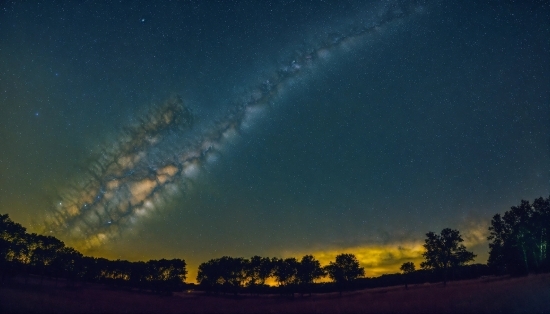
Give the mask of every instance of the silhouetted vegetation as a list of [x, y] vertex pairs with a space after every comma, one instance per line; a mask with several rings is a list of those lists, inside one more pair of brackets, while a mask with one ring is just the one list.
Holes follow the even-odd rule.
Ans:
[[523, 275], [533, 272], [548, 272], [550, 269], [550, 264], [548, 252], [548, 245], [550, 242], [550, 197], [545, 199], [540, 197], [531, 204], [527, 200], [522, 200], [519, 206], [514, 206], [503, 215], [497, 214], [493, 217], [489, 229], [490, 233], [488, 240], [492, 241], [489, 245], [490, 250], [489, 255], [488, 264], [495, 273], [499, 274], [508, 273], [514, 275]]
[[162, 293], [167, 293], [180, 290], [184, 287], [187, 272], [185, 261], [180, 259], [168, 260], [164, 259], [145, 262], [131, 262], [123, 260], [110, 260], [85, 256], [73, 248], [65, 246], [63, 242], [54, 237], [27, 233], [25, 228], [11, 220], [7, 214], [0, 216], [0, 267], [2, 274], [2, 282], [9, 281], [13, 276], [21, 275], [27, 278], [31, 274], [55, 278], [57, 283], [58, 278], [66, 279], [70, 286], [79, 281], [96, 282], [127, 288], [134, 288]]
[[476, 255], [466, 250], [465, 246], [461, 243], [463, 240], [458, 230], [454, 230], [449, 228], [444, 228], [440, 234], [429, 232], [426, 234], [427, 238], [425, 241], [424, 247], [426, 251], [423, 254], [425, 261], [421, 263], [421, 269], [441, 270], [443, 274], [443, 280], [445, 286], [446, 284], [448, 271], [449, 269], [454, 270], [456, 267], [464, 265], [469, 262], [474, 260]]
[[364, 268], [359, 266], [359, 263], [355, 255], [351, 254], [341, 254], [336, 257], [336, 262], [330, 262], [330, 264], [325, 267], [327, 274], [333, 282], [337, 284], [341, 296], [343, 290], [349, 288], [351, 283], [358, 278], [365, 276], [365, 272]]
[[255, 256], [249, 259], [239, 258], [234, 258], [225, 256], [221, 258], [211, 260], [200, 265], [197, 279], [200, 288], [208, 292], [220, 293], [232, 293], [236, 294], [244, 291], [256, 294], [263, 292], [267, 292], [272, 290], [265, 283], [268, 278], [273, 278], [278, 284], [278, 291], [281, 295], [286, 294], [293, 296], [295, 292], [306, 293], [311, 293], [311, 288], [315, 280], [324, 276], [325, 273], [319, 262], [312, 255], [305, 255], [300, 262], [295, 258], [280, 259]]
[[[550, 241], [550, 197], [546, 199], [540, 197], [531, 204], [525, 200], [502, 215], [496, 214], [491, 221], [488, 265], [478, 264], [466, 265], [476, 257], [472, 252], [467, 251], [459, 231], [447, 228], [438, 233], [430, 232], [426, 233], [424, 259], [420, 270], [416, 270], [413, 262], [405, 262], [401, 266], [402, 273], [388, 274], [375, 278], [366, 278], [364, 269], [354, 254], [338, 254], [335, 260], [323, 267], [312, 255], [305, 255], [299, 260], [295, 258], [273, 258], [254, 256], [249, 259], [225, 256], [200, 264], [197, 279], [198, 284], [194, 289], [216, 294], [233, 294], [248, 293], [253, 294], [274, 293], [293, 297], [296, 293], [305, 294], [331, 292], [389, 286], [429, 283], [451, 280], [471, 279], [492, 274], [504, 274], [521, 275], [533, 272], [548, 272], [550, 267], [547, 246]], [[144, 290], [164, 294], [190, 287], [184, 283], [187, 273], [185, 260], [180, 259], [131, 262], [124, 260], [112, 260], [85, 256], [54, 237], [28, 233], [24, 227], [12, 221], [7, 214], [0, 216], [0, 261], [1, 283], [9, 282], [15, 276], [23, 277], [26, 282], [30, 274], [40, 276], [40, 285], [45, 277], [56, 280], [63, 278], [69, 287], [78, 282], [104, 283], [118, 288]], [[277, 286], [270, 286], [265, 283], [270, 279], [276, 282]], [[332, 282], [315, 282], [327, 276]]]
[[300, 291], [302, 295], [306, 292], [311, 295], [312, 286], [317, 279], [324, 277], [326, 273], [326, 269], [322, 268], [319, 261], [315, 259], [312, 255], [307, 255], [303, 257], [298, 266], [298, 283], [300, 286]]
[[416, 270], [413, 262], [406, 262], [401, 265], [400, 269], [402, 272], [404, 276], [405, 284], [405, 288], [408, 289], [408, 278], [412, 272], [413, 273]]

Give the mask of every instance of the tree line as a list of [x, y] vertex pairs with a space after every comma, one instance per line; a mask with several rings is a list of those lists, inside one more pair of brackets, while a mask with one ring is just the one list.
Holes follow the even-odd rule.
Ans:
[[142, 289], [165, 293], [181, 289], [185, 281], [187, 273], [185, 260], [179, 259], [166, 260], [168, 259], [132, 262], [124, 260], [110, 260], [85, 256], [73, 248], [67, 246], [61, 241], [55, 237], [26, 232], [26, 228], [14, 222], [6, 215], [0, 215], [0, 266], [2, 283], [18, 275], [24, 275], [26, 284], [29, 274], [40, 275], [40, 285], [45, 277], [54, 278], [57, 286], [58, 278], [66, 279], [71, 286], [78, 281], [104, 283], [121, 287]]
[[[441, 281], [445, 284], [450, 279], [467, 279], [489, 274], [502, 274], [523, 275], [532, 272], [550, 272], [550, 264], [547, 247], [550, 240], [550, 197], [545, 199], [541, 197], [532, 202], [522, 200], [519, 206], [514, 206], [503, 214], [494, 214], [489, 229], [489, 259], [487, 265], [469, 265], [476, 256], [463, 245], [463, 239], [458, 230], [446, 228], [439, 233], [427, 232], [424, 246], [423, 260], [418, 271], [412, 261], [401, 264], [401, 274], [390, 274], [375, 278], [365, 278], [365, 271], [354, 254], [338, 254], [334, 260], [324, 267], [311, 255], [305, 255], [301, 259], [254, 256], [247, 258], [225, 256], [200, 264], [197, 277], [197, 289], [213, 293], [276, 293], [292, 295], [296, 293], [307, 294], [314, 292], [342, 291], [376, 286], [416, 283]], [[85, 256], [73, 248], [67, 246], [55, 237], [26, 232], [24, 227], [14, 222], [6, 215], [0, 215], [0, 266], [2, 283], [22, 274], [27, 281], [29, 274], [39, 275], [42, 281], [45, 276], [56, 279], [63, 278], [70, 284], [80, 281], [103, 283], [121, 287], [167, 293], [186, 289], [187, 265], [183, 259], [167, 259], [133, 262]], [[268, 280], [278, 283], [275, 288], [267, 285]], [[328, 278], [330, 282], [317, 282], [322, 278]]]
[[[278, 293], [293, 295], [297, 292], [311, 294], [315, 280], [325, 277], [329, 278], [332, 284], [332, 290], [338, 290], [341, 294], [344, 290], [352, 288], [360, 288], [367, 283], [360, 284], [359, 278], [365, 277], [365, 271], [354, 254], [338, 254], [334, 260], [324, 267], [311, 255], [306, 255], [299, 261], [295, 258], [288, 258], [284, 259], [255, 256], [249, 259], [225, 256], [200, 264], [197, 279], [200, 288], [209, 292], [220, 293], [236, 293], [243, 292], [257, 293], [271, 290], [264, 284], [270, 277], [278, 283]], [[439, 234], [432, 232], [426, 234], [427, 238], [424, 245], [425, 251], [423, 255], [426, 260], [420, 265], [424, 272], [432, 273], [432, 277], [441, 275], [445, 285], [450, 270], [454, 275], [458, 269], [473, 261], [476, 255], [466, 250], [460, 231], [446, 228]], [[401, 267], [406, 287], [407, 281], [415, 271], [415, 265], [411, 262], [405, 262]]]
[[232, 293], [236, 294], [242, 291], [247, 291], [251, 293], [258, 293], [270, 290], [266, 283], [270, 277], [277, 282], [279, 294], [289, 294], [293, 296], [296, 292], [311, 294], [315, 280], [327, 276], [336, 284], [340, 292], [356, 279], [365, 275], [365, 271], [354, 254], [339, 254], [334, 261], [323, 267], [312, 255], [304, 255], [300, 261], [293, 257], [284, 259], [255, 256], [249, 259], [241, 258], [236, 258], [225, 256], [200, 264], [197, 279], [200, 288], [210, 292]]

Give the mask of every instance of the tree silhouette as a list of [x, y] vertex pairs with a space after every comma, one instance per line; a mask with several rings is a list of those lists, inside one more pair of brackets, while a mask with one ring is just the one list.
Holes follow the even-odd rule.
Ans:
[[415, 266], [413, 262], [406, 262], [401, 265], [400, 270], [402, 271], [405, 278], [405, 288], [408, 289], [408, 278], [412, 272], [413, 273], [415, 270]]
[[38, 246], [33, 250], [31, 258], [31, 263], [41, 276], [41, 280], [40, 283], [42, 284], [44, 276], [48, 270], [48, 275], [52, 275], [50, 266], [56, 258], [60, 251], [65, 247], [64, 243], [56, 238], [51, 236], [46, 236], [38, 235], [34, 238]]
[[454, 230], [449, 228], [446, 228], [441, 231], [441, 234], [437, 234], [433, 232], [429, 232], [426, 234], [427, 238], [424, 245], [423, 245], [426, 250], [423, 254], [425, 261], [421, 263], [421, 268], [425, 269], [442, 270], [444, 285], [446, 285], [448, 269], [463, 265], [473, 260], [476, 256], [472, 252], [466, 251], [466, 247], [462, 244], [463, 240], [458, 230]]
[[291, 258], [281, 259], [273, 258], [272, 263], [273, 261], [274, 268], [273, 275], [278, 283], [280, 288], [293, 296], [294, 296], [294, 287], [298, 282], [298, 271], [299, 263], [296, 258]]
[[531, 219], [532, 223], [531, 226], [534, 245], [534, 250], [533, 254], [537, 270], [550, 271], [550, 257], [548, 251], [548, 246], [550, 243], [550, 196], [546, 199], [541, 197], [536, 199], [533, 203], [533, 211]]
[[315, 259], [312, 255], [305, 255], [301, 260], [298, 265], [297, 272], [297, 277], [300, 285], [302, 289], [302, 296], [305, 290], [309, 291], [309, 295], [311, 295], [311, 286], [315, 280], [324, 276], [325, 276], [325, 272], [321, 266], [319, 261]]
[[231, 291], [236, 294], [237, 294], [242, 287], [247, 283], [247, 266], [248, 260], [241, 258], [235, 258], [224, 256], [225, 257], [210, 260], [206, 263], [199, 264], [199, 271], [197, 277], [197, 281], [204, 287], [209, 290], [216, 289], [221, 286], [224, 292]]
[[506, 272], [515, 275], [523, 275], [527, 274], [532, 270], [538, 271], [549, 270], [548, 242], [550, 244], [550, 197], [544, 200], [542, 197], [535, 200], [532, 205], [527, 200], [522, 200], [519, 206], [514, 206], [503, 215], [497, 214], [493, 216], [489, 230], [490, 234], [487, 239], [492, 241], [489, 245], [490, 250], [488, 264], [495, 272]]
[[236, 295], [239, 291], [246, 283], [247, 278], [246, 273], [246, 268], [247, 260], [240, 258], [234, 258], [225, 256], [220, 259], [220, 266], [222, 270], [222, 277], [224, 280], [224, 284]]
[[[182, 288], [187, 274], [185, 261], [181, 259], [164, 259], [145, 262], [114, 261], [102, 258], [86, 257], [73, 248], [65, 246], [63, 242], [53, 237], [27, 233], [25, 228], [9, 219], [9, 215], [0, 215], [0, 269], [3, 281], [7, 275], [14, 276], [24, 272], [26, 278], [31, 274], [55, 276], [57, 286], [57, 278], [65, 277], [72, 286], [76, 280], [81, 280], [162, 292], [170, 292]], [[213, 259], [200, 265], [197, 279], [202, 289], [238, 293], [245, 288], [252, 293], [272, 289], [265, 287], [266, 280], [272, 276], [278, 283], [280, 292], [294, 295], [297, 287], [301, 288], [302, 296], [306, 291], [310, 294], [315, 280], [327, 274], [335, 284], [324, 286], [325, 292], [337, 287], [340, 293], [353, 283], [366, 287], [367, 280], [360, 283], [355, 280], [366, 274], [354, 254], [339, 254], [333, 262], [323, 268], [312, 255], [306, 255], [299, 261], [295, 258], [280, 259], [255, 256], [249, 259], [228, 257]], [[543, 270], [548, 268], [548, 258], [547, 245], [550, 239], [548, 230], [550, 223], [550, 199], [538, 198], [531, 205], [526, 201], [502, 215], [496, 214], [491, 223], [489, 264], [502, 265], [509, 271], [514, 268]], [[421, 264], [422, 268], [443, 271], [445, 285], [447, 280], [447, 271], [473, 260], [474, 254], [465, 250], [459, 231], [444, 228], [441, 234], [427, 233], [424, 256], [426, 260]], [[400, 266], [406, 278], [415, 268], [411, 261]], [[378, 280], [384, 284], [399, 281], [400, 275], [392, 275]], [[476, 267], [467, 270], [470, 274], [483, 273], [483, 269]], [[428, 276], [440, 275], [437, 271]]]
[[[168, 259], [163, 259], [159, 260], [151, 260], [146, 263], [144, 268], [137, 268], [138, 271], [145, 271], [146, 273], [145, 280], [147, 280], [150, 287], [154, 292], [169, 293], [178, 289], [184, 282], [187, 274], [185, 261], [178, 259], [166, 260]], [[130, 280], [133, 275], [132, 271], [137, 269], [132, 267], [132, 263], [125, 261], [121, 261], [119, 268], [124, 270], [124, 277], [120, 278], [126, 281]]]
[[338, 254], [336, 258], [335, 262], [330, 262], [329, 265], [325, 266], [325, 270], [331, 280], [337, 284], [341, 295], [342, 295], [342, 290], [348, 286], [351, 282], [360, 277], [365, 277], [365, 271], [363, 267], [360, 267], [358, 260], [354, 254]]
[[149, 279], [149, 272], [148, 263], [141, 261], [133, 262], [129, 265], [130, 271], [129, 285], [138, 288], [139, 290], [146, 289], [150, 288]]
[[22, 268], [23, 260], [27, 255], [28, 250], [27, 245], [27, 239], [26, 228], [19, 224], [12, 221], [7, 214], [0, 215], [0, 265], [2, 269], [2, 281], [4, 281], [8, 275], [13, 276]]
[[246, 274], [248, 281], [247, 286], [254, 292], [259, 292], [259, 288], [265, 285], [267, 279], [272, 276], [273, 272], [273, 264], [270, 258], [262, 257], [258, 256], [254, 256], [246, 263]]
[[217, 290], [223, 284], [222, 271], [219, 265], [219, 259], [213, 259], [206, 262], [200, 264], [198, 269], [197, 282], [204, 288], [208, 291]]
[[[70, 285], [74, 285], [76, 280], [83, 280], [93, 282], [99, 282], [127, 287], [144, 288], [163, 293], [181, 289], [187, 274], [185, 261], [181, 259], [171, 259], [152, 260], [148, 262], [131, 262], [124, 260], [113, 261], [101, 258], [86, 257], [73, 248], [65, 246], [63, 242], [54, 237], [27, 233], [25, 228], [14, 222], [6, 215], [0, 215], [0, 270], [3, 282], [7, 276], [14, 276], [22, 272], [25, 276], [25, 284], [30, 273], [41, 275], [41, 285], [45, 275], [55, 276], [57, 287], [58, 277], [67, 278]], [[242, 266], [238, 267], [242, 273]]]

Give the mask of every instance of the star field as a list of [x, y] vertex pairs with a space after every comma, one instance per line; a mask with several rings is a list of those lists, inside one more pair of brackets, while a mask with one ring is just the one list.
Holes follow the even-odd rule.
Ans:
[[[133, 260], [157, 258], [184, 258], [192, 268], [201, 262], [219, 256], [297, 256], [311, 253], [327, 261], [339, 252], [354, 252], [367, 267], [367, 276], [396, 270], [399, 261], [417, 258], [424, 233], [448, 227], [459, 229], [482, 263], [487, 255], [486, 230], [491, 217], [522, 200], [548, 195], [550, 188], [550, 53], [549, 7], [544, 4], [495, 3], [448, 1], [281, 1], [138, 2], [114, 4], [100, 2], [30, 3], [11, 1], [0, 6], [0, 169], [0, 213], [6, 213], [32, 231], [50, 233], [92, 255]], [[193, 122], [176, 118], [187, 109]]]

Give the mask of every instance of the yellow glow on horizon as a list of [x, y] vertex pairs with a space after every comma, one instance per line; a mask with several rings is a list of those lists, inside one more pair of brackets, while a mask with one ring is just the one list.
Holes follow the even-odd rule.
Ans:
[[[396, 241], [383, 244], [362, 244], [354, 246], [342, 247], [333, 246], [325, 249], [321, 248], [312, 250], [302, 249], [290, 251], [283, 251], [279, 253], [275, 251], [263, 256], [285, 258], [293, 257], [299, 260], [305, 255], [313, 255], [324, 266], [335, 260], [337, 255], [344, 253], [355, 254], [361, 266], [365, 268], [366, 277], [378, 277], [385, 274], [399, 273], [401, 265], [406, 262], [413, 262], [417, 270], [420, 269], [420, 264], [424, 259], [422, 255], [424, 251], [424, 237], [415, 241]], [[86, 255], [111, 259], [127, 259], [131, 261], [168, 258], [171, 254], [152, 253], [143, 255], [143, 252], [135, 251], [136, 255], [122, 256], [115, 252], [102, 246], [109, 238], [109, 234], [99, 233], [90, 237], [89, 241], [73, 242], [66, 243], [74, 247]], [[485, 263], [487, 257], [484, 253], [487, 249], [487, 225], [483, 222], [473, 222], [464, 227], [460, 227], [466, 249], [479, 255], [474, 262]], [[196, 283], [199, 264], [213, 258], [217, 258], [222, 256], [214, 256], [198, 261], [188, 256], [178, 254], [176, 258], [183, 258], [187, 263], [186, 268], [188, 272], [186, 282], [191, 283]], [[269, 278], [265, 284], [278, 285], [274, 278]], [[150, 206], [152, 206], [151, 202], [145, 202], [143, 212]], [[328, 282], [330, 278], [321, 278], [315, 282]], [[251, 256], [231, 255], [235, 257], [251, 258]]]
[[399, 243], [383, 245], [366, 245], [344, 248], [336, 248], [324, 250], [320, 250], [307, 253], [295, 252], [284, 253], [287, 257], [293, 256], [301, 260], [301, 256], [310, 254], [320, 261], [322, 266], [328, 265], [331, 261], [335, 261], [337, 255], [344, 253], [349, 254], [354, 254], [357, 258], [361, 266], [365, 268], [366, 277], [377, 277], [386, 274], [396, 273], [400, 272], [399, 268], [405, 262], [411, 262], [415, 263], [416, 268], [420, 269], [420, 263], [423, 259], [422, 254], [424, 250], [421, 242], [408, 242], [406, 243]]

